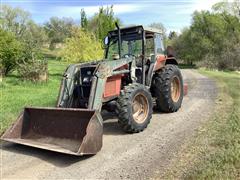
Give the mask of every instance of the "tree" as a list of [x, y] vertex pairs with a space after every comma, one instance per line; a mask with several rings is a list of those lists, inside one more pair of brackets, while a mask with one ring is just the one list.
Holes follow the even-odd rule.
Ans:
[[[43, 28], [35, 23], [30, 17], [30, 13], [19, 8], [13, 8], [4, 4], [1, 10], [0, 23], [1, 27], [0, 38], [0, 59], [1, 63], [0, 68], [2, 74], [6, 75], [13, 70], [16, 69], [20, 72], [25, 71], [24, 77], [30, 79], [31, 79], [32, 73], [29, 73], [31, 69], [34, 71], [38, 70], [40, 73], [45, 72], [46, 67], [40, 66], [41, 56], [41, 52], [40, 50], [43, 44], [46, 40], [45, 32]], [[23, 72], [18, 74], [23, 78]]]
[[96, 60], [104, 58], [103, 57], [103, 52], [101, 44], [95, 37], [92, 33], [82, 30], [84, 29], [78, 28], [73, 29], [73, 34], [71, 38], [67, 38], [66, 41], [65, 45], [61, 53], [63, 57], [63, 59], [67, 61], [72, 63], [85, 62], [92, 60]]
[[40, 49], [47, 40], [47, 36], [44, 30], [44, 28], [38, 25], [31, 20], [32, 21], [29, 21], [26, 27], [26, 32], [23, 36], [23, 41], [29, 45], [27, 46], [30, 46], [37, 49]]
[[178, 34], [174, 31], [170, 31], [170, 32], [167, 38], [166, 39], [166, 43], [165, 41], [166, 45], [167, 46], [171, 46], [172, 48], [174, 41], [178, 38]]
[[194, 61], [196, 61], [196, 54], [194, 54], [195, 49], [193, 47], [194, 42], [193, 40], [194, 36], [191, 32], [189, 28], [184, 28], [186, 29], [183, 29], [180, 35], [181, 36], [179, 36], [171, 41], [173, 47], [176, 52], [178, 60], [179, 59], [181, 59], [185, 61], [185, 63], [189, 64], [193, 64]]
[[165, 38], [166, 36], [166, 29], [162, 23], [154, 23], [150, 24], [150, 26], [151, 27], [161, 30]]
[[69, 18], [62, 18], [62, 19], [55, 17], [51, 17], [53, 18], [50, 18], [49, 22], [48, 22], [44, 24], [44, 28], [48, 36], [50, 43], [50, 49], [54, 49], [56, 43], [63, 43], [65, 39], [71, 37], [72, 34], [71, 33], [74, 26], [74, 22], [73, 19]]
[[23, 60], [26, 62], [33, 59], [37, 59], [42, 58], [41, 49], [42, 48], [44, 43], [47, 42], [47, 36], [43, 28], [44, 27], [39, 26], [32, 21], [29, 21], [29, 22], [26, 27], [26, 30], [21, 39], [22, 44], [24, 53]]
[[164, 44], [166, 47], [167, 41], [166, 29], [162, 23], [153, 23], [149, 25], [150, 27], [155, 28], [161, 30], [163, 37]]
[[0, 74], [6, 75], [12, 70], [13, 70], [17, 63], [21, 58], [23, 54], [22, 45], [14, 36], [12, 33], [4, 31], [5, 30], [0, 29]]
[[178, 35], [177, 34], [175, 31], [170, 31], [169, 36], [168, 34], [168, 39], [171, 40], [175, 39], [175, 37], [176, 39]]
[[99, 8], [99, 12], [94, 15], [89, 21], [88, 26], [88, 30], [92, 32], [96, 35], [97, 39], [102, 40], [107, 35], [108, 31], [115, 29], [115, 23], [116, 21], [119, 25], [120, 24], [120, 20], [114, 16], [113, 7], [113, 6], [109, 7], [104, 8], [104, 7]]
[[192, 23], [190, 28], [184, 30], [176, 39], [172, 41], [175, 48], [179, 57], [189, 63], [193, 62], [205, 67], [223, 69], [235, 69], [239, 68], [240, 62], [238, 52], [239, 52], [240, 36], [240, 23], [238, 15], [232, 11], [233, 7], [233, 3], [238, 2], [236, 1], [232, 3], [227, 2], [223, 2], [215, 4], [212, 11], [206, 11], [194, 12], [192, 19]]
[[12, 32], [17, 38], [21, 38], [24, 34], [26, 32], [27, 26], [30, 20], [30, 14], [27, 12], [19, 8], [13, 8], [7, 5], [3, 5], [1, 10], [0, 23], [2, 29], [8, 32]]
[[21, 43], [25, 52], [24, 54], [25, 58], [23, 59], [31, 59], [32, 57], [33, 52], [38, 52], [38, 55], [40, 51], [39, 51], [43, 44], [46, 40], [46, 36], [44, 31], [42, 27], [36, 24], [30, 17], [30, 13], [19, 8], [13, 8], [9, 6], [5, 5], [3, 5], [2, 12], [1, 11], [0, 21], [2, 29], [8, 32], [11, 32]]
[[81, 28], [87, 29], [88, 26], [88, 22], [86, 14], [84, 10], [85, 9], [81, 9], [80, 16], [81, 14]]
[[235, 0], [233, 1], [225, 1], [219, 2], [213, 5], [212, 8], [213, 11], [219, 13], [226, 13], [237, 17], [240, 18], [240, 0]]

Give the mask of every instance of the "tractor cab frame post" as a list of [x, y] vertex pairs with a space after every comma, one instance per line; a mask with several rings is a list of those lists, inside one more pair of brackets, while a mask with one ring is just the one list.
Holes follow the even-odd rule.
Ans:
[[121, 31], [117, 23], [117, 21], [115, 24], [117, 28], [118, 32], [118, 48], [119, 54], [119, 58], [121, 58]]

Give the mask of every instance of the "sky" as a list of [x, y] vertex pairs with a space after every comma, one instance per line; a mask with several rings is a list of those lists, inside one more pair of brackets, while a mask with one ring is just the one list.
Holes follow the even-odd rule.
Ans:
[[220, 1], [218, 0], [151, 0], [103, 0], [99, 1], [93, 0], [0, 0], [2, 4], [7, 4], [13, 7], [19, 7], [31, 13], [32, 18], [38, 23], [41, 24], [47, 21], [50, 17], [55, 16], [60, 17], [69, 17], [73, 18], [76, 22], [80, 22], [80, 11], [83, 7], [88, 17], [92, 16], [98, 11], [99, 7], [103, 6], [104, 7], [108, 6], [113, 5], [113, 9], [116, 16], [120, 18], [123, 24], [127, 26], [128, 25], [139, 24], [148, 25], [154, 22], [160, 22], [166, 27], [167, 31], [175, 31], [179, 32], [185, 27], [189, 26], [191, 22], [191, 17], [192, 13], [196, 10], [210, 10], [212, 5]]

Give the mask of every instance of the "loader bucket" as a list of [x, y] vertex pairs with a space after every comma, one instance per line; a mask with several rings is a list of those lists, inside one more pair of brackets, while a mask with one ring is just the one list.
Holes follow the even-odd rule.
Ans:
[[81, 109], [63, 108], [25, 108], [14, 124], [2, 135], [1, 139], [7, 141], [48, 150], [69, 154], [81, 156], [87, 154], [95, 154], [101, 149], [102, 145], [103, 128], [102, 123], [102, 118], [99, 112], [94, 110]]

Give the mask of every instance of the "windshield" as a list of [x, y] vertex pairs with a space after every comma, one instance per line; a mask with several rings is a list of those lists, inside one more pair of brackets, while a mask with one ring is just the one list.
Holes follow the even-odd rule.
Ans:
[[[142, 40], [122, 40], [121, 47], [121, 54], [122, 58], [127, 57], [133, 56], [137, 57], [141, 55], [142, 53]], [[112, 41], [111, 39], [108, 49], [108, 53], [106, 58], [110, 60], [117, 59], [119, 59], [118, 44], [118, 40], [114, 39]]]
[[[133, 56], [137, 58], [141, 56], [142, 54], [142, 39], [138, 39], [140, 40], [122, 40], [121, 47], [121, 58], [124, 58]], [[112, 60], [119, 59], [118, 44], [118, 40], [116, 39], [111, 39], [110, 44], [109, 42], [108, 52], [106, 57], [108, 60]], [[147, 58], [153, 54], [154, 54], [154, 40], [153, 38], [150, 38], [146, 39], [145, 54]]]

